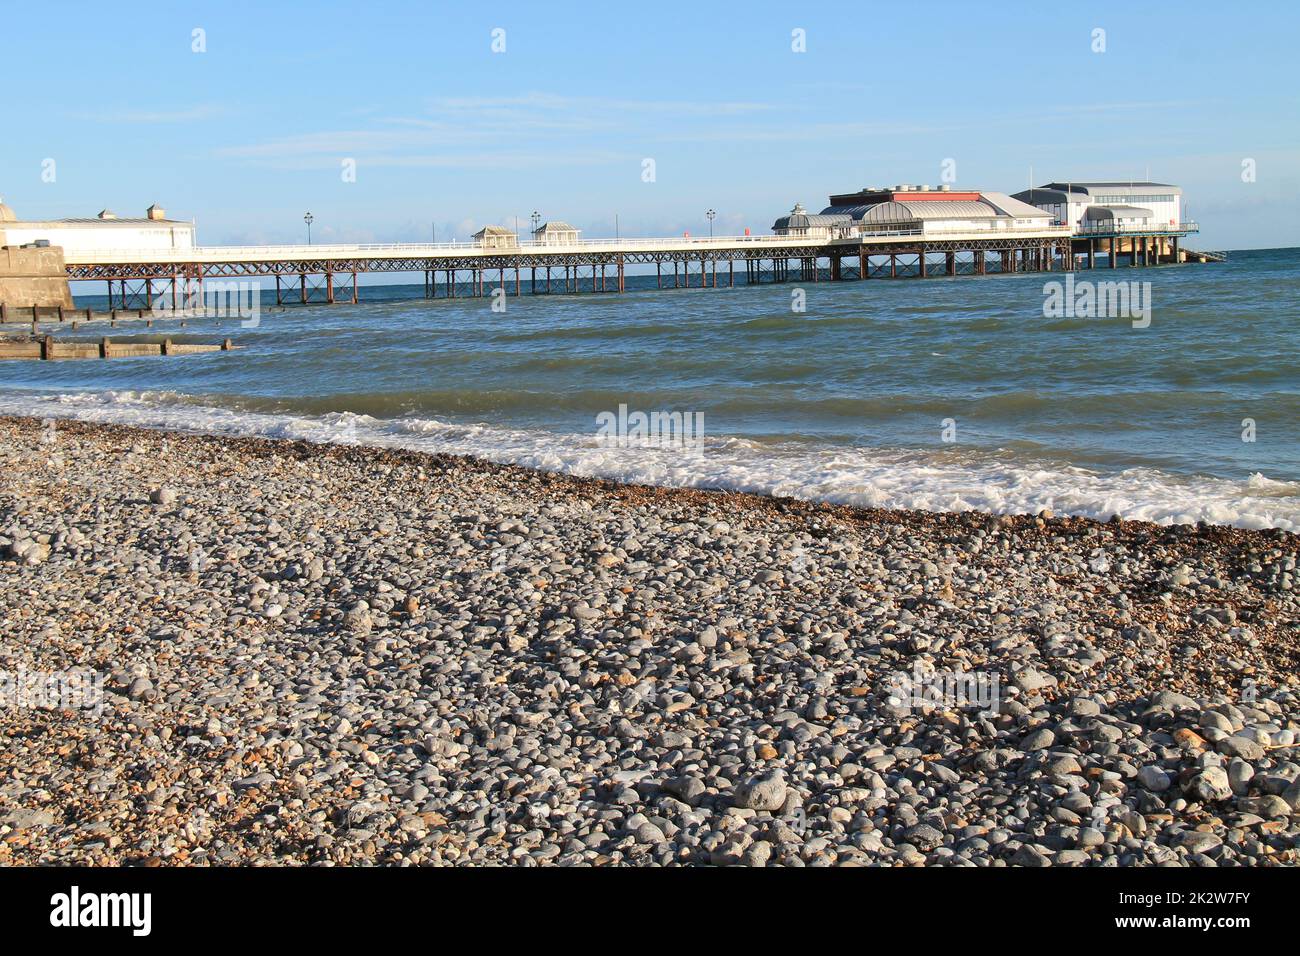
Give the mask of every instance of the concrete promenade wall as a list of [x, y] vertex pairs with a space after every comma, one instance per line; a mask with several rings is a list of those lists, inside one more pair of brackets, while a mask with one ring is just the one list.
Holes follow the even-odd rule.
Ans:
[[63, 252], [60, 247], [24, 248], [12, 246], [0, 246], [0, 302], [11, 308], [18, 308], [36, 306], [73, 308], [73, 301], [66, 274]]

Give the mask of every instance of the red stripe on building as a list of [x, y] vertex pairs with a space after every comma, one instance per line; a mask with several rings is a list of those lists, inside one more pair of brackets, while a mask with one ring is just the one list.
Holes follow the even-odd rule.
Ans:
[[905, 191], [892, 191], [892, 201], [922, 200], [927, 201], [980, 201], [980, 193], [974, 192], [930, 191], [909, 190]]

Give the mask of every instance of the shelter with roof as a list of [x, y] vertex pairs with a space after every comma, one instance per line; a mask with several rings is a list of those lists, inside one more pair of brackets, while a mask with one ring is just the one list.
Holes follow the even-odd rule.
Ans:
[[485, 249], [518, 248], [518, 238], [516, 233], [504, 227], [493, 225], [487, 225], [473, 234], [472, 240]]
[[553, 220], [545, 222], [533, 230], [532, 235], [533, 241], [538, 244], [551, 246], [558, 245], [572, 245], [579, 241], [580, 230], [566, 222]]
[[841, 214], [808, 214], [802, 203], [796, 202], [790, 213], [777, 219], [772, 228], [775, 235], [799, 238], [818, 238], [831, 239], [846, 238], [852, 234], [852, 222], [849, 217]]

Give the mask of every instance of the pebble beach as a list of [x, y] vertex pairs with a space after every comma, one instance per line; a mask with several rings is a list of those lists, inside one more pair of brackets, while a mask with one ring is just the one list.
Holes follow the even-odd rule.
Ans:
[[[102, 696], [93, 710], [6, 703], [0, 710], [0, 864], [229, 865], [1265, 866], [1297, 863], [1300, 834], [1300, 539], [1290, 532], [1032, 515], [865, 510], [727, 492], [623, 485], [462, 458], [363, 447], [216, 437], [93, 424], [0, 418], [0, 672], [58, 675], [80, 668], [101, 676]], [[900, 695], [899, 675], [976, 674], [997, 692], [980, 706]]]

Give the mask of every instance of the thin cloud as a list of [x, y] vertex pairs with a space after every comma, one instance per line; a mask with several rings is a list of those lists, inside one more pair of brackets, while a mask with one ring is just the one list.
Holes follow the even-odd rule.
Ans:
[[120, 124], [171, 124], [192, 122], [214, 118], [228, 112], [227, 108], [211, 104], [203, 104], [184, 109], [167, 111], [159, 110], [128, 109], [74, 114], [75, 118], [82, 121], [93, 121]]
[[[373, 128], [316, 131], [250, 143], [225, 146], [216, 150], [217, 156], [279, 166], [305, 165], [316, 167], [346, 156], [376, 166], [515, 167], [527, 164], [554, 165], [558, 163], [587, 165], [626, 160], [626, 155], [597, 150], [573, 150], [574, 137], [597, 133], [609, 140], [621, 134], [643, 142], [646, 116], [671, 116], [714, 121], [755, 116], [777, 109], [776, 105], [756, 102], [637, 100], [596, 97], [576, 97], [537, 92], [507, 96], [442, 97], [431, 101], [425, 115], [380, 117]], [[487, 144], [504, 143], [502, 150], [486, 154]]]
[[461, 112], [538, 110], [589, 113], [593, 111], [609, 111], [613, 113], [646, 113], [710, 117], [753, 114], [771, 111], [778, 107], [774, 104], [748, 101], [656, 100], [621, 99], [600, 97], [576, 97], [537, 92], [532, 92], [519, 95], [490, 97], [444, 97], [432, 100], [431, 112]]

